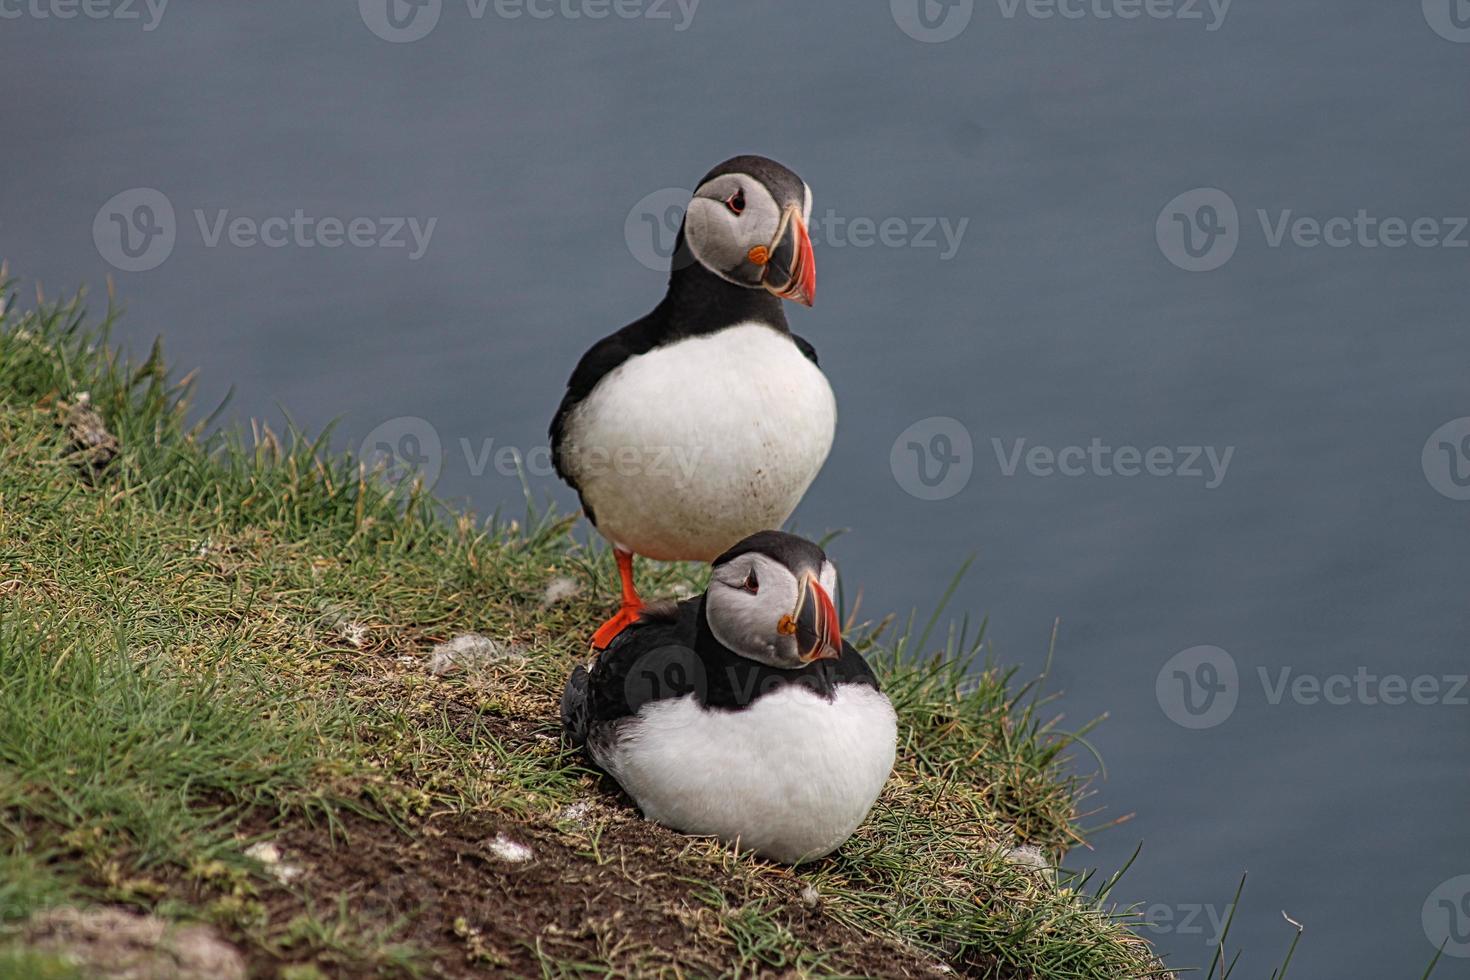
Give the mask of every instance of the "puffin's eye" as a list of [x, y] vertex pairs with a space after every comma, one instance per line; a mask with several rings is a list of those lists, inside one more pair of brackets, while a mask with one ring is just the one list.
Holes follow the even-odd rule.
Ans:
[[757, 594], [759, 590], [759, 585], [757, 577], [752, 569], [748, 574], [742, 586], [744, 590], [751, 594]]
[[746, 205], [743, 187], [739, 189], [729, 198], [725, 202], [730, 211], [737, 216], [743, 213]]

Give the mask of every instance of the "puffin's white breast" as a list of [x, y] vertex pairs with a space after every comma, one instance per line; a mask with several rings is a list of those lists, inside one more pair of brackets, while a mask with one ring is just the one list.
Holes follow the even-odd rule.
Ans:
[[601, 380], [568, 417], [561, 457], [606, 538], [638, 554], [661, 560], [709, 560], [751, 533], [783, 525], [826, 460], [835, 432], [836, 403], [826, 377], [785, 334], [753, 322], [679, 341], [629, 359]]
[[831, 702], [799, 684], [762, 696], [744, 710], [706, 709], [691, 696], [646, 703], [634, 718], [620, 722], [619, 737], [612, 745], [592, 743], [595, 761], [616, 778], [649, 819], [689, 834], [713, 835], [779, 861], [795, 863], [820, 857], [840, 846], [862, 822], [892, 770], [896, 743], [896, 718], [887, 698], [866, 684], [840, 684]]

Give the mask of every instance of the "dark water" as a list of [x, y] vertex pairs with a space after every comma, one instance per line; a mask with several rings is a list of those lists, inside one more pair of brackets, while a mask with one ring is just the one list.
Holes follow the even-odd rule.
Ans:
[[[1053, 620], [1062, 620], [1053, 679], [1069, 724], [1111, 714], [1092, 740], [1108, 763], [1098, 820], [1137, 813], [1071, 861], [1112, 871], [1146, 842], [1117, 896], [1151, 906], [1152, 935], [1177, 964], [1200, 966], [1241, 871], [1251, 874], [1235, 937], [1247, 948], [1237, 977], [1265, 977], [1289, 944], [1283, 909], [1308, 927], [1294, 977], [1419, 977], [1441, 939], [1455, 952], [1439, 976], [1463, 974], [1470, 936], [1470, 709], [1455, 677], [1470, 669], [1470, 439], [1470, 410], [1470, 232], [1465, 232], [1470, 7], [1461, 0], [1237, 2], [1224, 11], [1193, 3], [1066, 2], [1069, 19], [1036, 4], [846, 4], [621, 2], [483, 8], [458, 0], [363, 14], [350, 3], [176, 4], [160, 16], [57, 19], [47, 0], [0, 0], [0, 254], [53, 293], [116, 276], [132, 344], [164, 331], [175, 363], [203, 367], [205, 401], [237, 385], [234, 415], [279, 418], [278, 405], [311, 428], [341, 416], [343, 441], [371, 436], [422, 454], [442, 446], [441, 490], [486, 510], [521, 507], [518, 479], [498, 472], [496, 449], [528, 452], [533, 491], [572, 504], [537, 452], [569, 368], [589, 342], [647, 310], [662, 290], [653, 262], [675, 192], [729, 154], [762, 151], [790, 163], [816, 190], [819, 300], [792, 321], [819, 348], [842, 412], [834, 454], [796, 518], [801, 529], [851, 528], [832, 550], [870, 612], [929, 606], [966, 556], [978, 556], [955, 608], [989, 615], [995, 657], [1041, 669]], [[1321, 223], [1340, 246], [1319, 244], [1302, 215]], [[426, 245], [393, 225], [412, 216]]]

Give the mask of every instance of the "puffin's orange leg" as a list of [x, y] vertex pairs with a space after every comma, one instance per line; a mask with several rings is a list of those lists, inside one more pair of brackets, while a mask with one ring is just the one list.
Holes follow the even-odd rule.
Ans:
[[626, 628], [637, 620], [644, 605], [636, 590], [633, 578], [633, 554], [616, 547], [614, 551], [621, 582], [621, 603], [618, 612], [598, 629], [592, 639], [592, 647], [599, 651], [603, 650]]

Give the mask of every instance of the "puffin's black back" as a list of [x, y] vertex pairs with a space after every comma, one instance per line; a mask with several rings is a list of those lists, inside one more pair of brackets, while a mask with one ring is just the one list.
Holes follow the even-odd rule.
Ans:
[[583, 745], [599, 727], [633, 715], [647, 702], [695, 695], [700, 704], [712, 708], [741, 711], [760, 697], [791, 685], [801, 685], [831, 700], [838, 685], [856, 683], [880, 688], [877, 679], [863, 657], [845, 641], [841, 658], [816, 661], [798, 670], [781, 670], [738, 656], [720, 644], [707, 627], [703, 596], [683, 601], [675, 608], [647, 614], [620, 634], [597, 659], [590, 671], [580, 666], [573, 671], [562, 700], [562, 725], [573, 745]]

